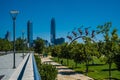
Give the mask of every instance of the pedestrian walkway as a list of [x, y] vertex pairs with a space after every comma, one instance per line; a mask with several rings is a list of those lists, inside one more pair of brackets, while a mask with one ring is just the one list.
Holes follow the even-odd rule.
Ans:
[[22, 79], [23, 80], [34, 80], [34, 74], [33, 67], [32, 54], [31, 54], [27, 63], [26, 66]]
[[[0, 56], [0, 80], [8, 80], [16, 69], [14, 69], [13, 68], [13, 54], [11, 53], [9, 54], [8, 54]], [[15, 63], [16, 61], [16, 68], [17, 68], [20, 63], [23, 59], [22, 54], [19, 54], [19, 53], [15, 55], [16, 59]]]
[[38, 70], [36, 66], [36, 62], [35, 62], [33, 53], [28, 53], [28, 54], [25, 58], [16, 69], [12, 75], [9, 80], [41, 80], [41, 78], [38, 72]]
[[62, 66], [62, 65], [53, 61], [48, 57], [44, 58], [42, 57], [41, 59], [42, 63], [52, 64], [52, 65], [56, 66], [56, 67], [58, 70], [57, 80], [93, 80], [93, 79], [82, 74], [78, 73], [77, 73], [73, 70], [66, 67], [67, 66]]
[[23, 56], [21, 55], [24, 55], [20, 53], [15, 55], [16, 59], [15, 64], [16, 62], [16, 67], [17, 68], [13, 69], [13, 54], [9, 54], [0, 56], [0, 80], [41, 80], [41, 78], [37, 68], [33, 53], [28, 53], [24, 58], [23, 60]]

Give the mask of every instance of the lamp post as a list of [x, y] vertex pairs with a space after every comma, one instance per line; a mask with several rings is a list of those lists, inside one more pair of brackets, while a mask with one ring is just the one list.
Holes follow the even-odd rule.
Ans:
[[25, 49], [24, 44], [24, 31], [22, 31], [22, 35], [23, 45], [22, 43], [23, 50], [23, 54], [22, 55], [24, 60], [24, 47]]
[[14, 10], [10, 11], [10, 12], [13, 22], [13, 69], [15, 69], [16, 68], [15, 63], [15, 25], [16, 17], [19, 12], [20, 11]]

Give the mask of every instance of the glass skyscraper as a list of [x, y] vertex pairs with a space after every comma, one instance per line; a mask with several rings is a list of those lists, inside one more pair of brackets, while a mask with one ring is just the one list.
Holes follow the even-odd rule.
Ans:
[[50, 40], [52, 45], [56, 44], [55, 43], [56, 36], [55, 29], [55, 19], [53, 17], [51, 20], [51, 27]]
[[28, 21], [27, 24], [27, 34], [28, 46], [31, 47], [33, 46], [33, 25], [31, 21]]
[[9, 41], [10, 41], [10, 32], [8, 30], [7, 33], [5, 35], [5, 39]]

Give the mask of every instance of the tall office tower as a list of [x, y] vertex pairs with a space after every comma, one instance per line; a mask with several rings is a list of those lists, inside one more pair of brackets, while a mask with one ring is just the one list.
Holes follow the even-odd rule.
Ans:
[[29, 47], [33, 47], [33, 25], [31, 21], [28, 21], [27, 24], [27, 35], [28, 45]]
[[50, 40], [52, 45], [56, 44], [55, 43], [56, 34], [55, 31], [55, 19], [53, 17], [51, 20], [51, 27]]
[[5, 39], [9, 41], [10, 41], [10, 32], [8, 30], [7, 33], [5, 35]]

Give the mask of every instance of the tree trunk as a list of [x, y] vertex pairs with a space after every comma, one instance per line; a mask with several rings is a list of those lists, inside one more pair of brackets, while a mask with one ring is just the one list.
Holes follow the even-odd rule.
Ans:
[[94, 65], [94, 60], [92, 55], [92, 65]]
[[88, 75], [88, 60], [86, 60], [86, 75]]
[[59, 56], [58, 58], [58, 63], [59, 61]]
[[77, 69], [77, 62], [75, 62], [75, 66]]
[[112, 76], [111, 75], [111, 69], [112, 63], [110, 61], [109, 66], [109, 80], [111, 80]]
[[67, 57], [67, 66], [69, 66], [69, 59]]

